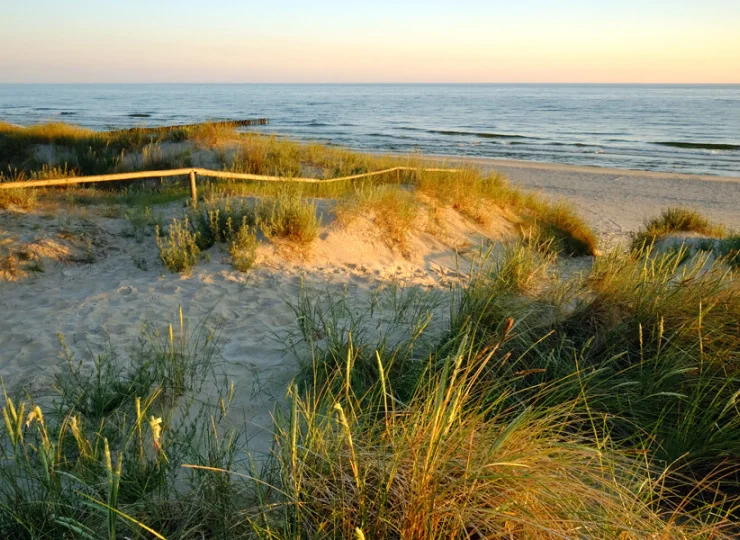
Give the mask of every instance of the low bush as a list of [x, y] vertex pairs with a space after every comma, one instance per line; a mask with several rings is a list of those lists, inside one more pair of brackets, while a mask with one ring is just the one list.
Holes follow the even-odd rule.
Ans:
[[231, 240], [229, 246], [229, 254], [231, 258], [231, 263], [233, 268], [241, 272], [247, 272], [253, 267], [256, 259], [256, 252], [257, 244], [256, 231], [247, 224], [245, 219]]
[[299, 244], [307, 245], [318, 237], [321, 219], [317, 212], [316, 206], [289, 192], [283, 192], [276, 197], [262, 200], [257, 208], [257, 215], [261, 229], [268, 238], [286, 240]]
[[182, 220], [173, 219], [168, 228], [166, 236], [161, 237], [159, 226], [156, 226], [156, 240], [159, 251], [160, 258], [165, 267], [172, 272], [182, 272], [190, 270], [196, 263], [200, 254], [199, 239], [199, 233], [192, 233], [189, 220], [186, 218]]

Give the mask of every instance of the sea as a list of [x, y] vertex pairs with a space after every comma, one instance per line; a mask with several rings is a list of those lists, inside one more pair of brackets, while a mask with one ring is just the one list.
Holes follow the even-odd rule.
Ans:
[[269, 119], [269, 124], [244, 129], [380, 153], [416, 153], [493, 158], [740, 177], [740, 85], [437, 84], [123, 84], [47, 85], [0, 84], [0, 121], [21, 125], [62, 121], [99, 130], [194, 123], [209, 120]]

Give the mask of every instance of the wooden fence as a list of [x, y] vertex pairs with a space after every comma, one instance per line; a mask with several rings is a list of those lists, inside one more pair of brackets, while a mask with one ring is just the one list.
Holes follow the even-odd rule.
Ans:
[[189, 176], [190, 190], [193, 202], [197, 204], [197, 176], [237, 180], [248, 180], [270, 182], [323, 184], [374, 177], [395, 172], [399, 176], [401, 171], [412, 171], [458, 173], [460, 169], [430, 168], [418, 168], [402, 166], [398, 166], [387, 169], [336, 178], [324, 179], [271, 176], [220, 171], [201, 168], [185, 168], [166, 170], [146, 171], [62, 178], [56, 179], [9, 182], [0, 183], [0, 190], [13, 189], [67, 186], [80, 184], [148, 179], [181, 176]]

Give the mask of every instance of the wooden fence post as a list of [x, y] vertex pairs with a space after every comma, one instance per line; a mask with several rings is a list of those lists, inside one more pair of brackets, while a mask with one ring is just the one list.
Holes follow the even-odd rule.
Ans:
[[190, 189], [193, 208], [197, 208], [197, 195], [196, 176], [196, 172], [192, 169], [189, 174], [190, 184]]

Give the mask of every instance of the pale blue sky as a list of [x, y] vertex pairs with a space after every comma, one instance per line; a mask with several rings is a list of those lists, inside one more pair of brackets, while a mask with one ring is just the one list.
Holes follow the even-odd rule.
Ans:
[[96, 1], [1, 0], [0, 82], [740, 82], [740, 0], [669, 0], [638, 1], [528, 0], [386, 1], [361, 2], [329, 0], [306, 2], [162, 0]]

